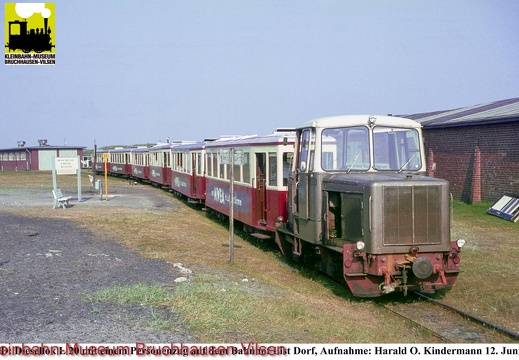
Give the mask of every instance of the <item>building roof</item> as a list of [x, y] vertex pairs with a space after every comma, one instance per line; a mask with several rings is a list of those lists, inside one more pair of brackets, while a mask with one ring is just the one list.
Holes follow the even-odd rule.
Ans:
[[29, 150], [51, 150], [68, 149], [72, 150], [77, 149], [84, 149], [87, 147], [83, 146], [60, 146], [46, 145], [44, 146], [28, 146], [18, 147], [6, 148], [0, 149], [0, 152], [10, 151], [11, 152]]
[[492, 124], [506, 122], [514, 122], [519, 121], [519, 97], [503, 100], [456, 109], [415, 114], [408, 115], [404, 115], [404, 117], [418, 121], [424, 128], [437, 127], [448, 127], [472, 125]]

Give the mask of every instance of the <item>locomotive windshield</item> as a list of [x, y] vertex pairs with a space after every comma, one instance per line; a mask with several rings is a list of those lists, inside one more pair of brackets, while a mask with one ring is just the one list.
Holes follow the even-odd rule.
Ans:
[[368, 170], [370, 166], [369, 147], [369, 132], [367, 127], [363, 126], [358, 127], [336, 128], [323, 130], [322, 135], [322, 168], [326, 171], [346, 171], [357, 170], [364, 171]]
[[419, 133], [414, 129], [396, 128], [380, 126], [376, 126], [373, 130], [374, 150], [374, 168], [377, 170], [389, 170], [393, 171], [414, 170], [419, 170], [422, 166], [421, 161], [419, 139]]
[[370, 129], [365, 126], [323, 129], [321, 143], [321, 164], [324, 171], [366, 171], [370, 169], [392, 171], [418, 170], [422, 167], [420, 152], [419, 134], [415, 129], [380, 126], [373, 127], [373, 164], [371, 164], [370, 149]]

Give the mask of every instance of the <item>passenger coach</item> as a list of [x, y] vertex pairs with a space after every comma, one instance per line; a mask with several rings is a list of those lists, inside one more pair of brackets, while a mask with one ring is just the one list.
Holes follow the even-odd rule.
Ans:
[[285, 222], [288, 216], [286, 205], [287, 201], [287, 187], [290, 164], [293, 155], [294, 137], [294, 132], [287, 131], [261, 136], [244, 136], [229, 138], [222, 138], [206, 144], [205, 148], [206, 158], [206, 207], [228, 217], [230, 209], [230, 177], [231, 171], [228, 156], [230, 149], [234, 149], [236, 161], [233, 168], [234, 190], [234, 219], [244, 223], [244, 230], [259, 238], [269, 238], [275, 230], [276, 219], [282, 217]]
[[153, 183], [160, 185], [162, 187], [166, 188], [170, 187], [171, 183], [171, 160], [172, 148], [174, 145], [168, 143], [166, 144], [159, 144], [154, 146], [149, 149], [149, 180]]
[[204, 203], [206, 195], [205, 162], [205, 152], [206, 142], [199, 142], [201, 143], [187, 144], [177, 146], [172, 149], [173, 158], [172, 165], [172, 178], [171, 189], [176, 194], [186, 198], [189, 202], [198, 203]]
[[150, 172], [149, 159], [149, 148], [145, 147], [140, 147], [131, 149], [131, 174], [132, 178], [138, 179], [142, 181], [148, 181]]

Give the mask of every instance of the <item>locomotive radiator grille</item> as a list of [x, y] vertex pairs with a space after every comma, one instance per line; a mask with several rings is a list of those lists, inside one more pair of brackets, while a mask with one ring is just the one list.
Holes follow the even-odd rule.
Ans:
[[440, 186], [408, 185], [410, 186], [383, 186], [383, 237], [384, 245], [406, 245], [429, 244], [441, 244], [441, 208], [440, 204], [441, 196], [441, 190]]

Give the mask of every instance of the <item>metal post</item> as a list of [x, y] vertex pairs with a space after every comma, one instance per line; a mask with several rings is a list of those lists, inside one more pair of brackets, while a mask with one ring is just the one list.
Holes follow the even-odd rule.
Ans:
[[229, 241], [230, 257], [230, 263], [233, 264], [234, 262], [234, 148], [231, 148], [230, 151], [230, 200], [229, 198], [230, 203], [229, 226], [230, 237]]
[[53, 186], [53, 190], [56, 191], [57, 189], [56, 169], [56, 164], [55, 166], [56, 160], [56, 156], [53, 156], [52, 159], [52, 170]]
[[77, 159], [78, 163], [77, 176], [78, 197], [78, 202], [80, 202], [82, 201], [81, 184], [81, 164], [80, 157], [78, 154]]
[[96, 140], [94, 140], [94, 153], [92, 163], [92, 169], [93, 175], [92, 173], [93, 179], [93, 184], [95, 184], [96, 180], [96, 173], [97, 155], [97, 149]]
[[104, 161], [104, 166], [105, 184], [105, 200], [108, 201], [108, 178], [107, 173], [108, 175], [107, 164], [107, 158], [105, 158]]

